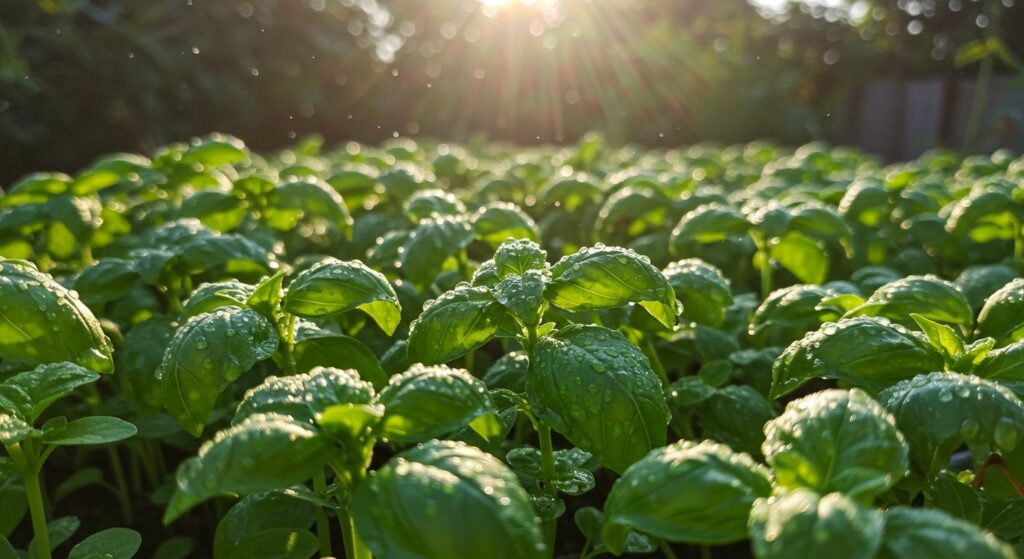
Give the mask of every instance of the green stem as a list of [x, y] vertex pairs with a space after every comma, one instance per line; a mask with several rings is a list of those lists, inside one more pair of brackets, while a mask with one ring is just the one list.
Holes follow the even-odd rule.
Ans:
[[712, 554], [710, 546], [706, 545], [701, 545], [700, 547], [701, 559], [712, 559]]
[[40, 479], [40, 470], [39, 465], [34, 458], [27, 456], [20, 444], [16, 443], [6, 447], [13, 461], [18, 468], [18, 473], [22, 476], [29, 506], [34, 535], [34, 545], [36, 553], [36, 559], [51, 559], [51, 551], [42, 489]]
[[359, 536], [350, 513], [347, 506], [345, 506], [338, 510], [338, 518], [345, 546], [346, 559], [372, 559], [371, 553]]
[[168, 302], [169, 310], [174, 314], [180, 314], [182, 310], [182, 303], [178, 291], [178, 287], [180, 284], [180, 278], [174, 276], [169, 279], [166, 294], [168, 298]]
[[662, 553], [663, 556], [667, 559], [678, 559], [677, 556], [667, 541], [663, 539], [659, 539], [658, 542], [659, 549]]
[[457, 252], [456, 257], [457, 264], [460, 276], [467, 281], [471, 279], [472, 275], [469, 266], [467, 251], [463, 248]]
[[652, 368], [661, 380], [664, 387], [668, 387], [670, 383], [667, 373], [657, 353], [652, 337], [645, 334], [641, 345], [641, 349], [650, 362]]
[[[320, 542], [320, 551], [321, 557], [329, 557], [333, 555], [328, 519], [323, 508], [318, 505], [315, 510], [318, 537]], [[327, 487], [325, 475], [322, 469], [314, 474], [313, 481], [314, 490], [319, 494], [325, 492]]]
[[284, 338], [285, 342], [283, 350], [285, 354], [285, 364], [286, 372], [290, 375], [296, 374], [297, 370], [297, 366], [294, 354], [295, 338], [295, 323], [296, 319], [295, 315], [290, 314], [285, 318], [284, 325]]
[[115, 446], [108, 446], [107, 449], [117, 489], [123, 517], [123, 522], [128, 525], [134, 516], [130, 498], [130, 494], [123, 464], [120, 454]]
[[767, 298], [772, 293], [772, 273], [770, 257], [766, 250], [760, 250], [757, 252], [763, 256], [759, 258], [760, 266], [760, 287], [762, 300]]
[[[557, 497], [557, 488], [549, 481], [555, 479], [555, 467], [551, 432], [550, 428], [538, 421], [537, 428], [540, 443], [542, 472], [545, 480], [544, 487], [545, 493], [552, 497]], [[545, 543], [549, 552], [549, 556], [554, 557], [554, 547], [556, 535], [556, 524], [555, 519], [549, 519], [544, 522], [544, 533]]]

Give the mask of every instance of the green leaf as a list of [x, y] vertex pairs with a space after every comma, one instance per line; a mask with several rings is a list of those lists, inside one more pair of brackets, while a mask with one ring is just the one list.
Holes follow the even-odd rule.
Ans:
[[493, 261], [498, 278], [503, 279], [511, 275], [523, 275], [530, 270], [543, 270], [546, 266], [547, 253], [534, 240], [522, 239], [507, 239], [495, 251]]
[[184, 200], [176, 213], [177, 217], [200, 219], [203, 224], [216, 231], [223, 232], [231, 231], [240, 225], [247, 215], [247, 210], [243, 199], [231, 193], [217, 190], [206, 190], [197, 192]]
[[916, 313], [911, 313], [910, 316], [927, 337], [932, 346], [944, 355], [948, 363], [952, 363], [955, 359], [965, 353], [966, 350], [962, 339], [956, 331], [950, 327], [931, 320], [924, 316]]
[[22, 261], [0, 259], [0, 334], [0, 358], [36, 365], [46, 363], [69, 361], [101, 373], [108, 373], [113, 371], [112, 346], [93, 314], [79, 299], [74, 292], [69, 291], [55, 281], [50, 275], [39, 272], [32, 264]]
[[170, 317], [156, 316], [133, 326], [127, 333], [115, 356], [118, 372], [127, 378], [134, 400], [153, 410], [159, 410], [162, 406], [162, 385], [156, 374], [166, 349], [174, 335], [177, 325]]
[[242, 141], [232, 136], [220, 134], [213, 134], [201, 139], [193, 139], [190, 145], [181, 156], [180, 163], [186, 165], [199, 164], [205, 167], [217, 167], [231, 164], [246, 160], [249, 156], [247, 149]]
[[101, 305], [122, 298], [132, 291], [140, 282], [141, 277], [130, 260], [115, 258], [104, 258], [84, 270], [75, 280], [74, 287], [82, 296], [83, 302], [90, 305]]
[[553, 451], [554, 476], [548, 477], [544, 474], [543, 460], [540, 450], [529, 446], [523, 446], [509, 451], [506, 456], [506, 460], [514, 471], [519, 475], [552, 484], [559, 492], [571, 495], [579, 495], [587, 492], [595, 487], [595, 476], [586, 468], [586, 464], [591, 461], [592, 455], [577, 448]]
[[839, 294], [825, 287], [814, 285], [795, 285], [772, 291], [752, 314], [748, 331], [754, 347], [784, 346], [800, 339], [806, 333], [817, 328], [828, 318], [834, 320], [838, 318], [838, 314], [821, 308], [823, 302]]
[[307, 559], [319, 549], [319, 541], [316, 536], [307, 530], [297, 530], [289, 528], [272, 528], [259, 533], [244, 541], [229, 555], [227, 559]]
[[907, 443], [897, 429], [893, 417], [863, 391], [855, 389], [849, 391], [832, 389], [821, 391], [789, 403], [784, 413], [764, 426], [766, 437], [763, 448], [768, 464], [772, 467], [778, 484], [789, 489], [807, 488], [821, 494], [839, 492], [865, 503], [882, 493], [906, 475], [909, 464]]
[[499, 325], [507, 312], [486, 287], [472, 287], [463, 282], [438, 298], [424, 304], [423, 313], [410, 325], [409, 344], [409, 359], [411, 363], [436, 364], [449, 362], [483, 345], [498, 332]]
[[1018, 278], [1007, 284], [990, 296], [986, 301], [979, 314], [975, 337], [991, 337], [995, 339], [997, 348], [1021, 340], [1024, 336], [1024, 278]]
[[531, 366], [527, 378], [527, 392], [531, 407], [538, 418], [563, 435], [576, 446], [595, 455], [603, 465], [616, 472], [621, 472], [655, 448], [666, 444], [668, 412], [660, 380], [651, 368], [647, 358], [619, 332], [592, 325], [575, 325], [541, 338], [533, 349]]
[[518, 207], [513, 204], [505, 202], [495, 202], [481, 207], [472, 218], [473, 226], [478, 237], [485, 242], [493, 246], [498, 246], [510, 238], [515, 239], [527, 239], [535, 242], [539, 240], [539, 233], [536, 223]]
[[278, 231], [289, 231], [294, 229], [300, 221], [315, 218], [322, 219], [346, 235], [350, 235], [353, 221], [341, 196], [322, 180], [307, 177], [302, 180], [293, 181], [276, 186], [268, 195], [269, 205], [266, 212], [267, 225]]
[[[601, 539], [601, 534], [605, 521], [604, 514], [599, 510], [593, 507], [582, 507], [575, 512], [574, 519], [577, 526], [591, 544], [593, 552], [606, 551], [607, 548]], [[647, 536], [632, 530], [627, 534], [623, 550], [627, 553], [652, 553], [656, 548], [656, 544]]]
[[361, 380], [355, 371], [320, 367], [316, 367], [308, 373], [282, 377], [270, 376], [259, 385], [247, 391], [239, 405], [232, 423], [237, 424], [256, 414], [275, 413], [290, 417], [296, 421], [313, 424], [317, 416], [330, 406], [338, 404], [370, 404], [375, 396], [373, 388], [369, 383]]
[[752, 545], [755, 556], [761, 559], [816, 559], [820, 557], [843, 559], [875, 559], [880, 547], [883, 534], [883, 517], [878, 511], [862, 507], [853, 500], [839, 493], [832, 493], [822, 496], [807, 490], [798, 490], [793, 492], [755, 502], [751, 511], [750, 526]]
[[17, 551], [10, 543], [6, 536], [0, 535], [0, 559], [19, 559], [19, 555]]
[[538, 324], [544, 302], [545, 287], [550, 279], [540, 270], [528, 270], [522, 275], [509, 275], [496, 284], [492, 289], [493, 297], [519, 319], [522, 324], [532, 326]]
[[256, 286], [244, 305], [254, 310], [272, 322], [278, 323], [282, 317], [283, 282], [286, 271], [282, 270], [271, 276], [265, 276]]
[[828, 256], [823, 246], [816, 241], [800, 233], [790, 230], [771, 242], [769, 250], [770, 257], [781, 265], [802, 282], [816, 284], [823, 283], [828, 276], [829, 264]]
[[968, 328], [973, 324], [973, 312], [965, 296], [951, 283], [933, 276], [909, 276], [893, 282], [888, 283], [877, 290], [861, 305], [846, 313], [845, 318], [860, 316], [874, 316], [883, 317], [906, 327], [916, 326], [909, 314], [915, 313], [937, 322], [956, 324]]
[[569, 311], [606, 309], [624, 306], [630, 303], [638, 303], [668, 329], [675, 325], [676, 305], [674, 292], [664, 275], [651, 264], [649, 259], [629, 249], [596, 245], [564, 257], [551, 268], [551, 279], [545, 291], [545, 297], [551, 304]]
[[604, 542], [613, 553], [622, 553], [629, 529], [640, 530], [647, 534], [670, 541], [706, 545], [730, 543], [744, 539], [751, 505], [758, 497], [767, 497], [771, 492], [769, 472], [746, 455], [733, 452], [725, 446], [708, 442], [697, 443], [682, 441], [653, 451], [625, 471], [612, 487], [604, 506], [606, 519], [602, 532]]
[[77, 387], [92, 383], [99, 379], [99, 375], [73, 363], [66, 362], [41, 365], [30, 371], [17, 374], [0, 383], [0, 409], [8, 409], [26, 418], [31, 424], [54, 402], [72, 393]]
[[1012, 239], [1015, 233], [1014, 229], [1019, 226], [1020, 215], [1015, 203], [1006, 193], [996, 190], [977, 190], [962, 198], [953, 205], [946, 224], [947, 231], [962, 239], [969, 239], [979, 244], [1001, 239]]
[[181, 312], [181, 319], [185, 320], [203, 313], [211, 312], [219, 308], [229, 306], [244, 307], [252, 294], [254, 287], [235, 280], [223, 281], [225, 282], [205, 283], [194, 290], [185, 303]]
[[421, 220], [405, 242], [400, 253], [401, 270], [405, 277], [418, 287], [424, 289], [432, 284], [448, 259], [473, 241], [473, 230], [464, 218], [451, 216], [437, 216]]
[[932, 475], [947, 464], [949, 456], [962, 442], [972, 445], [987, 444], [995, 451], [1007, 452], [1015, 449], [1024, 434], [1024, 404], [1008, 389], [975, 376], [936, 372], [903, 381], [879, 394], [878, 401], [896, 417], [897, 426], [910, 445], [910, 458], [925, 475]]
[[373, 473], [356, 488], [351, 505], [358, 532], [376, 557], [418, 557], [426, 559], [452, 559], [466, 557], [513, 557], [525, 559], [539, 559], [545, 556], [545, 546], [529, 497], [521, 487], [512, 471], [494, 457], [466, 444], [446, 441], [433, 441], [400, 454]]
[[405, 203], [403, 208], [413, 219], [420, 220], [435, 216], [459, 216], [466, 213], [466, 207], [455, 195], [439, 189], [431, 189], [418, 192]]
[[383, 369], [379, 361], [370, 348], [356, 338], [324, 331], [300, 328], [293, 351], [297, 369], [301, 371], [309, 371], [317, 367], [327, 367], [343, 365], [356, 370], [361, 378], [372, 383], [375, 389], [383, 388], [388, 380], [388, 375]]
[[720, 270], [698, 259], [686, 259], [671, 263], [662, 271], [678, 299], [682, 304], [682, 317], [688, 321], [715, 327], [720, 326], [725, 317], [726, 310], [733, 302], [729, 280], [723, 276]]
[[305, 482], [317, 471], [321, 471], [328, 460], [336, 451], [327, 438], [318, 436], [314, 426], [278, 414], [268, 413], [250, 416], [240, 423], [217, 433], [215, 437], [201, 446], [196, 457], [188, 459], [178, 468], [176, 491], [164, 515], [164, 524], [169, 523], [194, 506], [212, 497], [222, 495], [240, 495], [286, 488], [292, 485]]
[[922, 334], [910, 331], [883, 318], [857, 317], [823, 325], [819, 330], [809, 333], [789, 346], [773, 365], [771, 397], [778, 398], [794, 390], [808, 380], [817, 377], [836, 379], [871, 390], [879, 390], [915, 375], [943, 369], [944, 362], [941, 354], [935, 350]]
[[[47, 530], [49, 537], [50, 548], [54, 550], [76, 533], [81, 524], [78, 518], [73, 516], [66, 516], [49, 521], [47, 525]], [[38, 557], [35, 547], [35, 539], [33, 538], [28, 547], [28, 557]]]
[[[264, 532], [277, 528], [288, 528], [296, 530], [307, 530], [314, 522], [315, 510], [313, 505], [305, 501], [289, 496], [282, 492], [267, 492], [248, 495], [232, 506], [220, 521], [216, 529], [213, 548], [213, 559], [227, 559], [244, 544]], [[308, 558], [308, 553], [303, 559]]]
[[925, 557], [937, 559], [960, 559], [967, 557], [982, 559], [1009, 559], [1017, 557], [1010, 546], [1000, 541], [994, 536], [969, 523], [954, 518], [940, 511], [899, 506], [887, 510], [884, 517], [885, 525], [883, 543], [884, 552], [893, 557]]
[[69, 422], [61, 428], [53, 430], [46, 430], [43, 435], [43, 443], [58, 446], [83, 445], [96, 445], [105, 444], [122, 440], [132, 437], [137, 433], [137, 428], [133, 424], [115, 417], [103, 416], [91, 416], [77, 419]]
[[333, 315], [357, 308], [370, 315], [387, 335], [392, 335], [401, 320], [401, 305], [395, 292], [383, 274], [371, 269], [358, 260], [343, 262], [332, 258], [328, 258], [300, 273], [289, 285], [283, 299], [283, 309], [293, 314], [307, 318], [312, 318]]
[[687, 244], [694, 243], [705, 244], [727, 240], [731, 237], [746, 235], [750, 226], [744, 216], [735, 208], [716, 203], [702, 205], [684, 215], [672, 232], [670, 247], [673, 254], [682, 257], [686, 252], [685, 248]]
[[400, 442], [420, 442], [447, 434], [468, 424], [477, 417], [496, 412], [488, 398], [485, 384], [462, 369], [451, 369], [446, 366], [431, 366], [415, 365], [405, 373], [394, 376], [380, 394], [378, 401], [385, 407], [385, 414], [378, 431], [379, 436]]
[[973, 375], [989, 380], [997, 382], [1012, 389], [1020, 395], [1024, 390], [1024, 342], [1016, 342], [986, 354], [970, 371]]
[[968, 266], [958, 275], [954, 283], [965, 296], [973, 309], [977, 311], [981, 309], [986, 299], [1001, 288], [1018, 277], [1017, 272], [1012, 268], [999, 264], [987, 265]]
[[950, 473], [950, 475], [942, 475], [933, 481], [924, 492], [929, 507], [938, 509], [955, 517], [978, 525], [982, 520], [982, 505], [980, 493], [968, 484], [962, 482]]
[[141, 546], [142, 536], [136, 531], [126, 528], [110, 528], [91, 535], [74, 546], [68, 555], [68, 559], [84, 559], [100, 557], [108, 559], [130, 559], [135, 556]]
[[194, 317], [178, 329], [168, 346], [157, 374], [161, 381], [164, 405], [186, 430], [196, 436], [200, 435], [220, 393], [232, 382], [256, 363], [272, 355], [278, 347], [278, 337], [273, 326], [266, 318], [252, 310], [235, 307], [222, 307], [215, 311]]
[[6, 193], [2, 200], [3, 206], [12, 206], [44, 202], [53, 196], [67, 192], [72, 179], [67, 175], [62, 173], [30, 173], [5, 189]]
[[18, 416], [8, 413], [0, 412], [0, 444], [5, 445], [12, 445], [20, 442], [32, 436], [37, 436], [42, 433], [35, 429]]
[[697, 406], [696, 410], [704, 437], [723, 443], [735, 450], [759, 457], [761, 453], [761, 446], [764, 441], [763, 425], [777, 415], [771, 403], [760, 393], [752, 387], [743, 385], [731, 385], [716, 390]]

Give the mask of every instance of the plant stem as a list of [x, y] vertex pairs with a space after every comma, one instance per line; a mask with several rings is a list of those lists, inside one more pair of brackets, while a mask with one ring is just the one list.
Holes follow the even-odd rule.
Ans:
[[[320, 551], [321, 557], [329, 557], [333, 555], [332, 550], [330, 531], [326, 514], [322, 507], [316, 506], [315, 511], [318, 538], [320, 542]], [[325, 475], [322, 469], [315, 473], [313, 479], [314, 490], [319, 494], [325, 491], [327, 486]]]
[[770, 257], [768, 255], [767, 251], [759, 250], [759, 253], [763, 256], [759, 260], [761, 265], [760, 268], [760, 287], [762, 298], [762, 300], [767, 298], [771, 294], [772, 288], [772, 274]]
[[[537, 428], [539, 438], [541, 454], [541, 468], [545, 479], [544, 488], [546, 494], [553, 497], [557, 497], [557, 490], [551, 482], [555, 477], [555, 468], [551, 432], [550, 428], [538, 421]], [[544, 536], [546, 545], [549, 551], [549, 556], [554, 557], [554, 546], [556, 534], [556, 522], [553, 518], [544, 521]]]
[[129, 524], [134, 516], [130, 498], [130, 494], [123, 464], [120, 454], [115, 446], [108, 446], [107, 449], [121, 506], [124, 524]]
[[40, 468], [34, 457], [27, 456], [19, 442], [6, 447], [24, 482], [34, 534], [34, 546], [36, 554], [36, 559], [51, 559], [51, 551], [43, 495], [40, 480]]
[[664, 387], [668, 387], [670, 383], [667, 373], [658, 355], [651, 336], [644, 334], [641, 349], [650, 362], [652, 368], [661, 380]]
[[349, 559], [372, 559], [372, 554], [359, 537], [354, 524], [353, 519], [346, 505], [338, 510], [338, 518], [344, 541], [346, 558]]
[[710, 546], [706, 545], [701, 545], [700, 547], [701, 559], [712, 559], [712, 554]]
[[671, 548], [669, 543], [663, 539], [658, 539], [658, 546], [663, 556], [667, 559], [678, 559], [676, 554]]
[[294, 354], [295, 336], [295, 323], [296, 319], [295, 315], [288, 314], [284, 321], [284, 340], [285, 342], [283, 350], [285, 354], [285, 366], [286, 372], [290, 375], [296, 374], [297, 370], [297, 366]]

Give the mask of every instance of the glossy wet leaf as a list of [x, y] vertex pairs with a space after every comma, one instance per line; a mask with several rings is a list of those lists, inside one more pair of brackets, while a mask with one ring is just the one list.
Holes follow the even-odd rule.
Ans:
[[604, 465], [617, 473], [666, 442], [668, 413], [660, 381], [651, 368], [647, 358], [620, 333], [599, 326], [576, 325], [541, 338], [531, 353], [532, 361], [527, 378], [527, 395], [537, 417], [563, 435], [576, 446], [593, 454]]
[[386, 334], [392, 335], [401, 320], [401, 305], [395, 292], [384, 275], [368, 267], [360, 261], [343, 262], [332, 258], [324, 260], [302, 272], [289, 284], [283, 300], [283, 306], [286, 311], [307, 318], [329, 316], [357, 308], [372, 317]]
[[[545, 555], [545, 548], [530, 500], [512, 472], [494, 457], [462, 443], [433, 441], [398, 455], [360, 484], [353, 495], [352, 508], [357, 530], [374, 554], [381, 557], [420, 557], [428, 559], [456, 559], [466, 557], [484, 557], [502, 559], [539, 559]], [[420, 506], [406, 506], [416, 502]]]
[[800, 233], [794, 231], [790, 231], [783, 234], [771, 243], [769, 250], [770, 257], [781, 265], [801, 281], [807, 283], [822, 283], [828, 278], [829, 262], [828, 256], [823, 246], [816, 241]]
[[478, 238], [493, 246], [498, 246], [509, 238], [520, 239], [527, 239], [535, 242], [539, 240], [539, 235], [537, 224], [530, 217], [514, 204], [497, 202], [486, 205], [476, 212], [472, 219], [475, 232]]
[[943, 369], [944, 362], [942, 356], [927, 340], [924, 335], [910, 330], [881, 318], [858, 317], [824, 325], [790, 345], [774, 363], [772, 369], [772, 397], [780, 397], [794, 390], [808, 380], [817, 377], [838, 379], [856, 386], [876, 391], [919, 374]]
[[678, 301], [682, 304], [682, 316], [685, 320], [711, 326], [720, 326], [725, 317], [726, 309], [732, 304], [733, 299], [729, 281], [717, 268], [698, 259], [684, 259], [672, 263], [662, 271], [672, 288]]
[[754, 345], [760, 347], [776, 345], [785, 346], [801, 338], [807, 332], [815, 329], [828, 319], [837, 320], [840, 314], [822, 307], [823, 303], [839, 294], [825, 287], [814, 285], [794, 285], [773, 291], [757, 308], [751, 316], [748, 332]]
[[547, 252], [532, 240], [524, 239], [510, 239], [504, 241], [495, 251], [493, 261], [498, 279], [502, 279], [510, 275], [522, 275], [531, 270], [543, 270], [546, 266]]
[[825, 556], [847, 559], [875, 559], [883, 538], [883, 517], [877, 510], [865, 508], [841, 493], [832, 493], [822, 496], [808, 490], [799, 490], [755, 502], [751, 511], [750, 530], [754, 556], [760, 559], [814, 559]]
[[229, 306], [244, 307], [253, 290], [253, 286], [236, 281], [228, 281], [202, 284], [192, 292], [183, 307], [180, 318], [184, 321], [200, 314], [213, 311], [218, 308]]
[[624, 306], [629, 303], [637, 303], [667, 328], [672, 328], [675, 322], [676, 312], [675, 294], [664, 275], [645, 257], [627, 249], [597, 245], [564, 257], [551, 267], [551, 279], [545, 291], [545, 298], [555, 306], [570, 311], [606, 309]]
[[310, 331], [300, 328], [293, 351], [298, 371], [310, 371], [317, 367], [342, 367], [356, 370], [361, 378], [369, 382], [377, 389], [382, 388], [387, 382], [389, 376], [382, 367], [380, 362], [369, 347], [358, 339], [340, 334], [334, 334], [328, 331]]
[[856, 499], [870, 499], [882, 493], [906, 475], [908, 467], [908, 445], [896, 427], [893, 417], [880, 405], [861, 390], [824, 390], [789, 403], [784, 413], [764, 426], [766, 437], [763, 447], [764, 454], [773, 470], [778, 484], [789, 489], [809, 489], [823, 495], [835, 491]]
[[12, 411], [32, 422], [36, 420], [53, 402], [70, 394], [78, 387], [95, 382], [100, 378], [98, 374], [71, 363], [65, 362], [40, 365], [31, 370], [14, 375], [0, 383], [0, 410]]
[[1024, 278], [1014, 280], [1000, 288], [987, 299], [979, 314], [976, 332], [976, 337], [991, 337], [995, 339], [997, 348], [1024, 338]]
[[916, 327], [909, 315], [915, 313], [937, 322], [957, 325], [969, 328], [973, 323], [973, 312], [967, 299], [952, 283], [933, 276], [910, 276], [887, 284], [875, 291], [863, 304], [846, 313], [845, 317], [866, 316], [876, 316], [883, 317], [907, 327]]
[[239, 405], [232, 423], [237, 424], [254, 414], [275, 413], [290, 417], [297, 421], [313, 424], [316, 417], [330, 406], [340, 404], [370, 404], [375, 395], [371, 384], [360, 379], [355, 371], [321, 367], [316, 367], [308, 373], [282, 377], [270, 376], [259, 385], [247, 391]]
[[926, 557], [938, 559], [959, 559], [965, 557], [984, 559], [1009, 559], [1017, 556], [1009, 546], [989, 533], [984, 532], [976, 526], [954, 518], [940, 511], [899, 506], [887, 510], [884, 517], [885, 524], [882, 556], [887, 557]]
[[161, 382], [164, 405], [186, 430], [196, 436], [201, 434], [220, 393], [232, 382], [256, 363], [272, 355], [277, 349], [278, 337], [273, 325], [265, 318], [252, 310], [235, 307], [222, 307], [212, 312], [202, 314], [192, 318], [178, 329], [167, 348], [157, 374]]
[[486, 287], [472, 287], [467, 284], [459, 284], [456, 288], [425, 304], [422, 314], [410, 325], [409, 346], [409, 361], [413, 363], [436, 364], [449, 362], [483, 345], [497, 333], [506, 311]]
[[320, 471], [335, 451], [327, 438], [320, 437], [313, 426], [279, 414], [255, 414], [240, 423], [217, 433], [212, 439], [201, 446], [196, 456], [185, 461], [178, 468], [176, 479], [176, 491], [164, 515], [164, 522], [169, 523], [194, 506], [214, 496], [227, 495], [239, 495], [284, 488], [307, 481], [316, 471]]
[[401, 247], [399, 256], [403, 275], [420, 288], [425, 288], [433, 282], [447, 260], [469, 244], [473, 238], [473, 229], [462, 217], [434, 217], [421, 220]]
[[465, 426], [478, 417], [494, 413], [495, 409], [487, 396], [486, 385], [463, 369], [452, 369], [446, 366], [430, 366], [414, 365], [409, 371], [392, 377], [388, 385], [381, 390], [378, 401], [384, 406], [385, 413], [378, 430], [379, 436], [400, 442], [421, 442], [444, 435]]
[[604, 506], [605, 522], [602, 533], [604, 542], [612, 552], [619, 553], [623, 550], [628, 531], [634, 528], [645, 533], [671, 541], [707, 545], [730, 543], [744, 538], [751, 505], [758, 498], [771, 494], [769, 472], [746, 455], [733, 452], [725, 446], [708, 442], [696, 443], [683, 441], [654, 450], [627, 469], [612, 487]]
[[538, 324], [544, 300], [545, 289], [549, 280], [545, 274], [538, 270], [529, 270], [522, 275], [510, 275], [496, 284], [492, 289], [493, 297], [519, 319], [522, 324], [532, 326]]
[[113, 371], [112, 346], [94, 315], [79, 299], [77, 295], [57, 283], [50, 275], [39, 272], [32, 264], [22, 261], [0, 259], [0, 358], [34, 365], [38, 364], [69, 361], [100, 373], [108, 373]]
[[910, 458], [923, 473], [930, 475], [945, 465], [950, 454], [963, 442], [973, 445], [986, 444], [994, 451], [1007, 452], [1013, 450], [1024, 436], [1024, 404], [1007, 388], [971, 375], [935, 372], [904, 381], [879, 394], [878, 401], [892, 414], [910, 446]]

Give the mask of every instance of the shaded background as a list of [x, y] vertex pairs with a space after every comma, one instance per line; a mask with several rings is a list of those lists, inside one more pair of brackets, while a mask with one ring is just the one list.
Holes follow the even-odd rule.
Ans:
[[860, 145], [889, 159], [912, 157], [934, 145], [982, 151], [1006, 146], [1024, 148], [1024, 82], [1018, 61], [1024, 57], [1024, 10], [1016, 0], [832, 0], [813, 2], [718, 0], [3, 0], [0, 4], [0, 185], [34, 170], [73, 170], [105, 152], [148, 150], [157, 145], [217, 130], [237, 135], [258, 149], [273, 149], [308, 133], [322, 133], [329, 141], [354, 140], [372, 142], [396, 135], [425, 136], [464, 142], [486, 139], [522, 143], [574, 142], [587, 130], [601, 130], [610, 141], [656, 146], [704, 141], [733, 142], [769, 137], [789, 144], [815, 139]]

